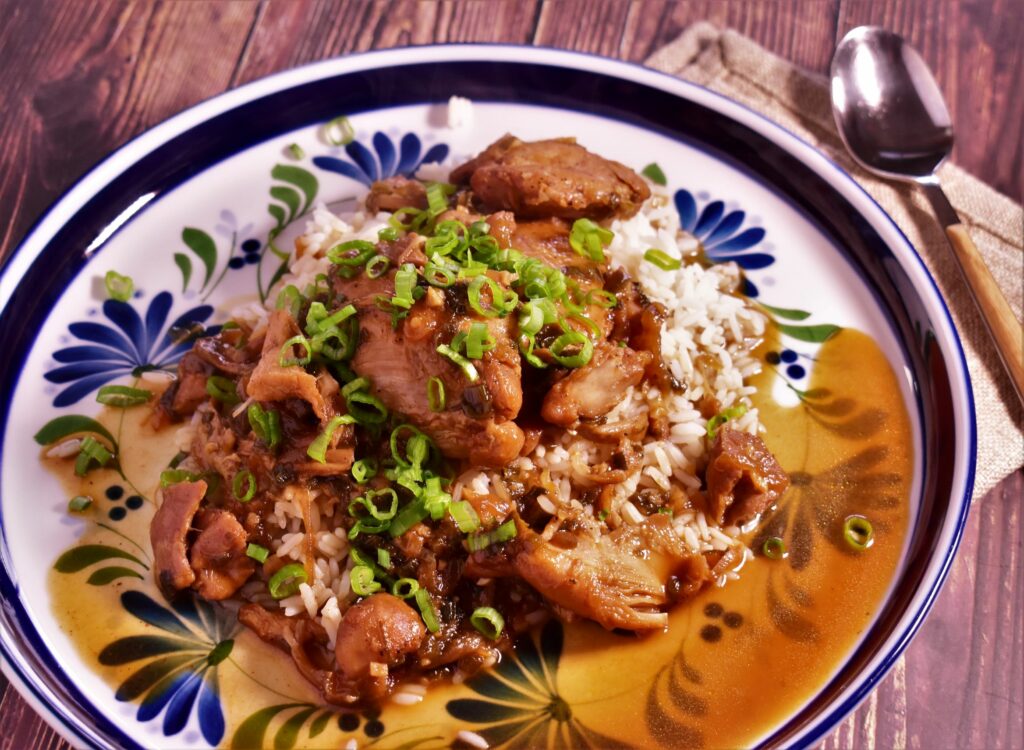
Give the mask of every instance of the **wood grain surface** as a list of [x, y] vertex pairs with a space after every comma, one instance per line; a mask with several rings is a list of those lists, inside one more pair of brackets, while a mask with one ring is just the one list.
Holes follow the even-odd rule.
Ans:
[[[1019, 82], [1024, 68], [1024, 16], [1020, 0], [699, 0], [688, 2], [605, 0], [326, 1], [284, 0], [179, 0], [172, 2], [124, 2], [84, 0], [0, 0], [0, 78], [5, 84], [0, 121], [0, 258], [5, 257], [46, 207], [93, 164], [132, 137], [186, 107], [253, 79], [296, 65], [354, 51], [439, 42], [487, 41], [547, 45], [640, 61], [699, 19], [734, 28], [798, 64], [824, 73], [836, 41], [853, 26], [880, 24], [906, 36], [936, 72], [960, 134], [953, 156], [960, 165], [1019, 201], [1024, 191], [1024, 99]], [[1024, 474], [1020, 470], [975, 504], [963, 544], [947, 583], [916, 640], [881, 686], [823, 743], [824, 748], [996, 749], [1024, 747], [1024, 536], [1020, 527]], [[0, 676], [0, 750], [68, 747]]]

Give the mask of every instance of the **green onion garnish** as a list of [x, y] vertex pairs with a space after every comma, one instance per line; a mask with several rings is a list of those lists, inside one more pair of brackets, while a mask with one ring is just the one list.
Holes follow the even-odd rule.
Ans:
[[193, 482], [198, 480], [201, 476], [191, 472], [179, 469], [168, 469], [161, 472], [160, 477], [160, 487], [166, 488], [172, 485], [184, 482]]
[[126, 408], [146, 403], [153, 395], [151, 391], [125, 386], [112, 385], [100, 387], [96, 399], [99, 403], [116, 408]]
[[383, 241], [392, 242], [398, 240], [400, 235], [398, 230], [389, 226], [378, 231], [378, 239], [383, 242]]
[[84, 495], [77, 495], [69, 500], [68, 505], [68, 510], [71, 512], [81, 512], [87, 509], [92, 505], [93, 501], [91, 497]]
[[380, 399], [365, 391], [357, 391], [346, 397], [347, 409], [356, 422], [362, 425], [372, 425], [383, 424], [387, 419], [390, 412]]
[[587, 294], [585, 300], [587, 304], [595, 305], [602, 308], [609, 309], [616, 307], [618, 301], [614, 293], [603, 289], [592, 289]]
[[242, 503], [246, 503], [251, 501], [257, 490], [257, 482], [253, 473], [246, 469], [235, 474], [232, 483], [232, 492], [235, 499]]
[[785, 543], [782, 538], [773, 536], [766, 539], [762, 548], [763, 553], [766, 557], [777, 560], [786, 558], [789, 554]]
[[644, 259], [663, 270], [668, 271], [678, 270], [682, 265], [679, 259], [673, 258], [659, 249], [651, 248], [644, 253]]
[[[359, 518], [368, 516], [380, 521], [388, 521], [395, 517], [398, 505], [398, 496], [394, 489], [388, 487], [377, 490], [372, 490], [365, 495], [358, 497], [351, 501], [348, 507], [348, 514], [355, 518]], [[391, 501], [389, 507], [383, 511], [376, 503], [376, 498], [389, 496]], [[365, 511], [365, 516], [360, 513], [360, 507]]]
[[347, 424], [351, 424], [355, 421], [351, 415], [346, 414], [333, 417], [325, 428], [309, 445], [307, 449], [307, 455], [315, 461], [322, 463], [326, 463], [326, 453], [336, 430], [341, 426]]
[[260, 563], [264, 563], [267, 559], [269, 555], [269, 550], [263, 546], [253, 543], [249, 543], [246, 550], [246, 555]]
[[480, 551], [486, 549], [494, 544], [505, 542], [515, 538], [517, 531], [514, 520], [510, 519], [491, 531], [475, 534], [470, 536], [465, 539], [465, 543], [468, 550], [472, 552]]
[[374, 572], [370, 567], [363, 565], [357, 565], [350, 570], [350, 583], [352, 591], [358, 596], [363, 597], [367, 596], [380, 590], [381, 586], [374, 578]]
[[288, 147], [289, 152], [293, 158], [300, 160], [305, 157], [305, 153], [301, 146], [297, 143], [291, 143]]
[[336, 330], [339, 324], [356, 314], [356, 308], [350, 304], [328, 314], [326, 307], [320, 301], [314, 301], [307, 312], [305, 329], [307, 334], [311, 336], [320, 333]]
[[346, 146], [354, 140], [355, 136], [355, 132], [350, 120], [347, 116], [339, 116], [326, 123], [323, 133], [325, 138], [331, 145], [338, 146]]
[[209, 396], [230, 406], [236, 405], [240, 402], [235, 382], [223, 376], [213, 375], [207, 378], [205, 389]]
[[390, 568], [391, 564], [391, 559], [390, 554], [385, 548], [377, 548], [377, 559], [378, 565], [385, 569]]
[[395, 292], [390, 301], [393, 306], [407, 309], [411, 307], [415, 301], [413, 291], [416, 285], [417, 279], [417, 275], [415, 267], [411, 264], [405, 264], [396, 272], [394, 280]]
[[503, 630], [505, 622], [500, 613], [492, 607], [479, 607], [470, 615], [470, 622], [477, 630], [491, 640], [497, 640], [500, 636]]
[[[425, 265], [423, 271], [424, 279], [432, 286], [440, 288], [447, 288], [453, 285], [457, 279], [457, 275], [455, 271], [443, 265], [432, 260]], [[439, 259], [439, 256], [433, 256]]]
[[415, 579], [409, 578], [400, 578], [391, 586], [391, 593], [395, 596], [402, 599], [408, 599], [414, 596], [420, 589], [420, 585]]
[[83, 476], [95, 465], [100, 468], [106, 465], [113, 457], [113, 453], [101, 443], [91, 436], [86, 436], [82, 440], [77, 458], [74, 467], [75, 475]]
[[250, 424], [257, 438], [261, 440], [272, 450], [277, 446], [281, 439], [281, 433], [280, 414], [275, 410], [265, 410], [257, 403], [252, 403], [247, 410], [247, 414]]
[[378, 470], [378, 464], [376, 459], [372, 458], [365, 458], [357, 461], [351, 466], [351, 473], [354, 480], [359, 484], [363, 484], [377, 474]]
[[605, 262], [603, 248], [611, 243], [615, 234], [584, 217], [575, 221], [570, 233], [570, 245], [577, 254], [597, 262]]
[[272, 576], [268, 583], [268, 589], [270, 594], [276, 601], [295, 594], [299, 589], [301, 584], [309, 581], [304, 565], [297, 563], [291, 563], [283, 567]]
[[435, 217], [447, 210], [448, 206], [447, 196], [444, 187], [441, 183], [428, 183], [426, 187], [426, 196], [428, 204], [428, 210], [431, 216]]
[[400, 511], [392, 521], [389, 527], [388, 532], [392, 538], [396, 538], [407, 532], [411, 528], [427, 517], [428, 513], [422, 500], [417, 499], [410, 503]]
[[441, 488], [439, 477], [434, 476], [427, 478], [422, 491], [421, 496], [425, 508], [433, 520], [440, 520], [443, 516], [450, 506], [452, 496]]
[[459, 501], [449, 505], [448, 511], [460, 531], [464, 533], [470, 533], [478, 530], [480, 526], [480, 518], [471, 504], [467, 501]]
[[126, 302], [131, 298], [134, 291], [134, 284], [132, 278], [120, 274], [115, 271], [111, 270], [105, 274], [104, 281], [107, 293], [112, 299], [122, 302]]
[[370, 385], [370, 379], [363, 377], [359, 377], [343, 386], [341, 390], [341, 395], [346, 398], [357, 391], [364, 390]]
[[666, 187], [667, 181], [665, 174], [657, 163], [650, 163], [642, 169], [641, 174], [656, 184]]
[[577, 331], [569, 331], [559, 336], [550, 346], [550, 352], [553, 358], [560, 364], [566, 367], [575, 368], [581, 367], [589, 362], [593, 354], [593, 343], [588, 337]]
[[374, 279], [383, 276], [389, 269], [391, 261], [388, 256], [381, 254], [376, 254], [367, 261], [365, 268], [365, 273], [368, 278]]
[[298, 318], [305, 299], [296, 286], [289, 284], [283, 288], [279, 294], [275, 303], [275, 309], [288, 309], [294, 318]]
[[351, 240], [334, 246], [327, 251], [326, 256], [331, 263], [338, 265], [351, 267], [362, 266], [377, 252], [373, 243], [363, 240]]
[[[474, 278], [470, 283], [467, 290], [467, 296], [470, 307], [483, 317], [492, 318], [506, 315], [514, 306], [516, 301], [513, 294], [507, 299], [503, 290], [494, 280], [487, 276], [482, 275]], [[485, 305], [481, 293], [486, 285], [490, 295], [490, 303]]]
[[479, 374], [475, 366], [467, 359], [447, 345], [442, 344], [437, 347], [436, 351], [447, 358], [453, 363], [461, 369], [465, 376], [470, 382], [474, 383], [479, 380]]
[[873, 527], [869, 520], [863, 516], [857, 515], [851, 515], [845, 519], [843, 527], [844, 538], [849, 546], [856, 551], [863, 551], [869, 548], [873, 543]]
[[738, 404], [724, 410], [710, 419], [707, 424], [707, 434], [708, 438], [713, 440], [716, 436], [718, 429], [727, 421], [736, 419], [744, 415], [749, 410], [744, 404]]
[[433, 376], [428, 381], [426, 387], [429, 407], [432, 412], [438, 413], [444, 411], [446, 404], [446, 395], [443, 381], [438, 376]]
[[484, 353], [494, 348], [495, 343], [486, 324], [479, 322], [474, 322], [471, 326], [466, 340], [465, 349], [467, 356], [471, 359], [480, 359]]
[[[281, 346], [278, 363], [280, 367], [301, 366], [305, 366], [309, 364], [312, 358], [312, 349], [310, 343], [305, 336], [299, 334], [289, 339]], [[293, 347], [298, 346], [303, 348], [304, 354], [298, 358], [294, 357]]]
[[414, 598], [428, 631], [432, 633], [438, 632], [440, 627], [436, 612], [428, 592], [421, 588], [414, 593]]

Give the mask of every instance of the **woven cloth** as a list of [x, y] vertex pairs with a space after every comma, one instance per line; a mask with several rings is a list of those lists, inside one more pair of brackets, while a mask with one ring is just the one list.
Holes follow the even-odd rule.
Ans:
[[[924, 196], [912, 185], [878, 178], [859, 167], [845, 151], [832, 117], [827, 80], [774, 55], [743, 35], [702, 22], [689, 27], [681, 36], [649, 57], [645, 64], [723, 94], [764, 115], [814, 145], [844, 169], [888, 212], [916, 248], [945, 297], [963, 344], [971, 376], [977, 413], [978, 441], [975, 499], [1024, 463], [1024, 433], [1022, 429], [1022, 411], [959, 271], [939, 223], [934, 218]], [[1019, 320], [1024, 304], [1024, 211], [1021, 206], [947, 161], [939, 170], [941, 182]]]

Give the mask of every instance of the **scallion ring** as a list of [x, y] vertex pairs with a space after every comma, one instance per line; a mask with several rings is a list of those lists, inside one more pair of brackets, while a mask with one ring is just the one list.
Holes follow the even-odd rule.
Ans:
[[592, 357], [594, 348], [592, 341], [585, 335], [576, 331], [569, 331], [559, 336], [551, 345], [549, 350], [553, 358], [560, 364], [566, 367], [577, 368], [587, 364]]
[[383, 276], [388, 270], [391, 264], [391, 260], [388, 256], [381, 254], [376, 254], [367, 261], [365, 268], [365, 273], [368, 278], [374, 279]]
[[323, 133], [325, 138], [331, 145], [338, 146], [345, 146], [351, 143], [355, 137], [355, 133], [353, 125], [347, 116], [338, 116], [326, 123]]
[[111, 270], [104, 275], [104, 282], [107, 292], [111, 299], [121, 302], [127, 302], [132, 296], [134, 292], [134, 282], [129, 276], [125, 276]]
[[495, 342], [491, 336], [487, 325], [481, 322], [472, 323], [466, 339], [465, 346], [466, 355], [471, 359], [481, 359], [484, 353], [494, 348]]
[[200, 476], [191, 472], [174, 468], [165, 470], [160, 475], [160, 487], [165, 488], [183, 482], [191, 482], [199, 480]]
[[268, 589], [272, 598], [279, 600], [294, 595], [299, 589], [302, 583], [308, 582], [308, 577], [304, 565], [297, 563], [291, 563], [283, 567], [272, 576], [268, 583]]
[[609, 309], [616, 307], [618, 300], [614, 293], [603, 289], [592, 289], [587, 294], [585, 299], [587, 304], [591, 304], [602, 308]]
[[416, 603], [420, 611], [423, 620], [429, 632], [434, 633], [438, 632], [440, 628], [440, 624], [438, 620], [436, 611], [434, 607], [428, 592], [421, 588], [415, 592], [414, 597]]
[[467, 501], [458, 501], [450, 504], [448, 508], [449, 513], [457, 526], [462, 533], [471, 533], [477, 531], [480, 526], [480, 518], [471, 504]]
[[97, 394], [96, 399], [99, 403], [117, 408], [127, 408], [145, 403], [151, 399], [153, 394], [148, 390], [118, 385], [101, 386]]
[[226, 404], [228, 406], [234, 406], [240, 402], [235, 382], [223, 376], [215, 375], [207, 377], [205, 388], [207, 394], [216, 400]]
[[307, 449], [307, 455], [315, 461], [319, 463], [326, 463], [326, 453], [336, 430], [343, 425], [350, 424], [356, 421], [351, 415], [346, 414], [333, 417], [322, 432], [310, 443]]
[[432, 412], [437, 413], [444, 411], [446, 404], [446, 395], [443, 381], [438, 376], [433, 376], [428, 380], [426, 388], [429, 408]]
[[850, 515], [845, 520], [843, 526], [843, 531], [844, 539], [851, 548], [857, 551], [863, 551], [869, 548], [874, 543], [874, 533], [873, 526], [869, 520], [865, 517], [860, 515]]
[[443, 356], [447, 358], [460, 369], [468, 380], [474, 383], [480, 379], [479, 373], [473, 363], [447, 345], [442, 344], [437, 347], [436, 351]]
[[91, 497], [84, 495], [77, 495], [69, 500], [68, 505], [68, 510], [71, 512], [81, 512], [86, 510], [92, 505], [93, 501]]
[[362, 425], [372, 425], [383, 424], [387, 419], [390, 412], [380, 399], [365, 391], [357, 391], [346, 398], [347, 409], [356, 422]]
[[744, 404], [737, 404], [722, 411], [711, 418], [707, 424], [707, 435], [709, 439], [715, 439], [719, 428], [728, 421], [737, 419], [745, 414], [748, 410]]
[[350, 583], [352, 591], [358, 596], [363, 597], [368, 596], [380, 590], [382, 585], [374, 579], [374, 572], [370, 567], [363, 565], [357, 565], [350, 570]]
[[418, 581], [412, 578], [400, 578], [392, 584], [391, 591], [392, 595], [402, 599], [408, 599], [413, 597], [420, 588]]
[[762, 551], [765, 556], [771, 559], [779, 560], [788, 557], [788, 551], [784, 540], [779, 537], [773, 536], [766, 539], [762, 547]]
[[479, 607], [474, 610], [470, 617], [470, 621], [474, 628], [491, 640], [497, 640], [500, 636], [503, 630], [505, 622], [500, 613], [495, 609], [491, 607]]
[[376, 459], [372, 458], [365, 458], [354, 462], [350, 470], [353, 478], [358, 484], [363, 484], [377, 475], [378, 469], [378, 463]]
[[575, 252], [580, 255], [596, 262], [605, 262], [603, 247], [609, 245], [615, 235], [609, 230], [605, 229], [589, 219], [582, 218], [575, 221], [570, 232], [570, 245]]
[[[508, 303], [505, 294], [500, 286], [490, 277], [481, 275], [474, 278], [470, 283], [467, 290], [467, 296], [470, 307], [476, 312], [484, 317], [491, 318], [506, 315], [509, 311]], [[485, 285], [490, 294], [490, 300], [488, 304], [484, 304], [482, 293]]]
[[377, 561], [379, 566], [385, 569], [389, 569], [391, 566], [391, 560], [390, 553], [385, 548], [377, 548]]
[[[306, 366], [311, 362], [313, 352], [310, 343], [305, 336], [299, 334], [289, 339], [281, 346], [278, 361], [279, 366], [283, 367], [298, 366]], [[302, 347], [304, 354], [298, 358], [294, 356], [293, 347]]]
[[246, 469], [235, 474], [232, 483], [232, 493], [236, 500], [242, 503], [246, 503], [252, 500], [257, 490], [257, 482], [255, 476], [251, 471]]
[[330, 262], [337, 265], [353, 267], [364, 265], [376, 252], [375, 245], [369, 241], [361, 240], [351, 240], [334, 246], [327, 251], [326, 256]]
[[650, 248], [644, 254], [644, 259], [661, 269], [667, 271], [678, 270], [682, 265], [679, 259], [673, 258], [661, 250], [654, 248]]
[[440, 288], [447, 288], [451, 286], [456, 282], [457, 274], [449, 268], [431, 261], [424, 266], [423, 273], [424, 278], [429, 285]]
[[74, 466], [76, 476], [83, 476], [95, 465], [100, 468], [104, 467], [113, 457], [113, 453], [101, 443], [91, 436], [86, 436], [82, 440]]

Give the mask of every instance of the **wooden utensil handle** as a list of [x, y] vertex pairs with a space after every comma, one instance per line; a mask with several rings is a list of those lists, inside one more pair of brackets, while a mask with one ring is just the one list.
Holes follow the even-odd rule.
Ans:
[[1024, 403], [1024, 332], [963, 224], [954, 224], [946, 227], [947, 235], [991, 335], [999, 353], [1015, 387], [1018, 397]]

